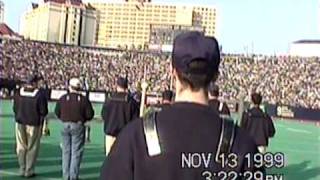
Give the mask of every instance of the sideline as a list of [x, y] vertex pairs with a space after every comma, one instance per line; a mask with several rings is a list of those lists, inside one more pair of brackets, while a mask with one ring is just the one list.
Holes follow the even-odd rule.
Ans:
[[292, 128], [285, 128], [289, 131], [297, 132], [307, 134], [311, 134], [313, 133], [305, 130], [304, 130]]
[[[8, 175], [19, 176], [19, 174], [14, 172], [8, 171], [0, 170], [0, 176], [1, 174]], [[44, 177], [40, 177], [47, 180], [60, 180], [60, 178], [56, 178]]]

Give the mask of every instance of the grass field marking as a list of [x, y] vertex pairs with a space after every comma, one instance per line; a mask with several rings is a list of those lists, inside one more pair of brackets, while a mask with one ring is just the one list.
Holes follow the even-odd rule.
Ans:
[[10, 175], [19, 176], [19, 174], [17, 173], [8, 171], [0, 170], [0, 174]]
[[299, 153], [305, 155], [307, 153], [309, 154], [307, 155], [312, 154], [318, 155], [319, 153], [316, 151], [301, 150], [299, 150], [296, 148], [297, 149], [287, 148], [281, 148], [281, 151], [277, 150], [277, 152], [285, 152], [284, 155], [285, 153], [285, 157], [287, 153], [290, 152]]
[[281, 128], [286, 127], [286, 125], [278, 123], [274, 126]]
[[[315, 140], [317, 139], [313, 139], [312, 141], [305, 139], [306, 140], [296, 141], [293, 143], [296, 145], [301, 145], [303, 146], [300, 148], [304, 148], [304, 146], [317, 145], [316, 143], [315, 145]], [[292, 143], [292, 141], [282, 140], [275, 140], [277, 141], [273, 141], [272, 144], [281, 144], [279, 145], [284, 144], [291, 145]]]
[[[21, 176], [19, 174], [14, 172], [8, 171], [0, 170], [0, 174], [8, 175], [13, 176]], [[60, 178], [53, 178], [45, 177], [46, 180], [60, 180]]]
[[289, 131], [298, 132], [300, 133], [311, 134], [313, 133], [305, 130], [304, 130], [292, 128], [285, 128]]

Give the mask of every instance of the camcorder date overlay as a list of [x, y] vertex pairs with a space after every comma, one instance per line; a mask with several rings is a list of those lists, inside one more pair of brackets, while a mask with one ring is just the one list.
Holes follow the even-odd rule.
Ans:
[[[274, 153], [268, 152], [264, 154], [258, 153], [253, 154], [251, 153], [245, 154], [244, 156], [238, 157], [238, 155], [234, 153], [226, 154], [222, 154], [216, 157], [214, 153], [181, 153], [181, 167], [184, 168], [191, 169], [204, 168], [209, 170], [202, 170], [201, 176], [205, 180], [214, 180], [219, 179], [223, 180], [228, 179], [234, 180], [239, 178], [247, 180], [284, 180], [284, 174], [265, 174], [261, 171], [248, 171], [240, 172], [232, 171], [232, 169], [236, 169], [238, 166], [242, 166], [251, 169], [251, 168], [258, 169], [263, 167], [268, 169], [271, 168], [281, 168], [285, 167], [285, 157], [284, 153], [278, 152]], [[223, 171], [214, 172], [210, 170], [210, 164], [217, 161], [221, 165], [222, 169], [231, 169], [227, 171]], [[239, 164], [239, 160], [241, 160], [242, 164]]]
[[[245, 154], [244, 159], [244, 167], [251, 168], [259, 168], [263, 167], [268, 169], [271, 168], [283, 168], [285, 165], [285, 157], [284, 153], [279, 152], [275, 153], [268, 152], [264, 154], [258, 153], [253, 154], [249, 153]], [[222, 154], [218, 156], [218, 160], [221, 162], [222, 168], [234, 168], [238, 167], [239, 159], [238, 155], [233, 153], [229, 153], [231, 154]]]
[[285, 157], [284, 153], [280, 152], [273, 153], [269, 152], [268, 152], [264, 154], [259, 153], [253, 154], [248, 153], [245, 156], [246, 167], [251, 168], [253, 167], [258, 168], [264, 167], [268, 169], [271, 168], [281, 168], [285, 167]]
[[[211, 153], [181, 153], [181, 168], [199, 168], [201, 167], [208, 168], [210, 163], [214, 161], [219, 163], [222, 168], [229, 168], [233, 169], [238, 167], [240, 165], [244, 167], [251, 168], [259, 168], [263, 167], [268, 169], [271, 168], [281, 168], [285, 167], [285, 157], [284, 153], [280, 152], [273, 153], [269, 152], [263, 154], [259, 153], [251, 154], [253, 153], [248, 153], [241, 157], [234, 153], [224, 154], [220, 154], [216, 159], [215, 154]], [[246, 164], [239, 164], [240, 160]]]
[[212, 153], [182, 153], [181, 156], [181, 168], [184, 168], [193, 169], [205, 167], [203, 168], [209, 168], [210, 162], [211, 164], [214, 160], [215, 162], [215, 155]]
[[213, 172], [209, 170], [204, 170], [201, 175], [203, 180], [235, 180], [241, 178], [239, 179], [248, 180], [284, 180], [284, 175], [282, 174], [264, 174], [263, 172], [259, 171], [252, 172], [250, 171], [246, 171], [241, 173], [234, 171], [225, 171]]
[[233, 153], [225, 155], [226, 154], [221, 154], [216, 160], [216, 157], [214, 153], [182, 153], [181, 156], [181, 167], [184, 168], [198, 168], [203, 167], [208, 168], [210, 163], [217, 162], [217, 159], [223, 168], [229, 167], [230, 168], [236, 168], [238, 165], [238, 157], [237, 155]]
[[238, 155], [234, 153], [229, 153], [231, 154], [221, 154], [219, 155], [217, 160], [219, 161], [217, 162], [220, 162], [222, 168], [234, 168], [238, 167], [239, 163], [238, 164], [239, 160]]

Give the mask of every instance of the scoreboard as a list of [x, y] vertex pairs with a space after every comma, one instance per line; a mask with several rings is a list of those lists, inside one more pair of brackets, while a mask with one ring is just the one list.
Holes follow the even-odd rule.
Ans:
[[150, 30], [149, 49], [152, 50], [160, 50], [166, 52], [171, 52], [172, 50], [173, 41], [176, 36], [182, 33], [190, 31], [198, 31], [203, 33], [205, 32], [205, 28], [200, 26], [194, 26], [174, 25], [163, 25], [153, 24], [151, 25], [150, 26]]

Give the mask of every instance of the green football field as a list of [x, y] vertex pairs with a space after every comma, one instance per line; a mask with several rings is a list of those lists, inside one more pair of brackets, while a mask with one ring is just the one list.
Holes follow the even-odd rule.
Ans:
[[[277, 119], [275, 122], [277, 132], [275, 136], [271, 141], [269, 149], [272, 153], [281, 152], [285, 154], [286, 166], [280, 169], [268, 169], [268, 173], [273, 174], [284, 174], [284, 179], [293, 180], [320, 180], [320, 128], [310, 123], [302, 123], [298, 121], [286, 120]], [[18, 176], [18, 164], [15, 152], [15, 126], [11, 100], [0, 100], [0, 180], [14, 180], [23, 179]], [[52, 115], [54, 104], [50, 103], [49, 125], [51, 132], [51, 136], [42, 138], [39, 156], [36, 166], [36, 172], [38, 176], [33, 179], [46, 180], [61, 179], [62, 172], [61, 169], [61, 151], [59, 145], [61, 139], [60, 130], [62, 126], [60, 122]], [[87, 144], [85, 150], [81, 167], [80, 178], [86, 180], [96, 180], [99, 176], [100, 167], [104, 159], [104, 142], [103, 125], [99, 120], [101, 109], [101, 105], [97, 104], [94, 106], [97, 119], [91, 123], [91, 143]]]

